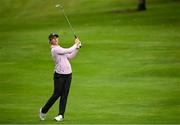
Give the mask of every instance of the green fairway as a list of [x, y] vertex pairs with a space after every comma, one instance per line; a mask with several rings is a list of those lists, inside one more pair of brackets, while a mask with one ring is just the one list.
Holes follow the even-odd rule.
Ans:
[[[129, 124], [133, 123], [142, 124], [166, 124], [175, 123], [180, 124], [180, 1], [176, 0], [147, 0], [147, 11], [141, 12], [133, 11], [129, 10], [137, 7], [137, 0], [60, 0], [64, 4], [65, 10], [69, 18], [83, 45], [77, 57], [71, 61], [73, 72], [73, 78], [69, 95], [65, 119], [62, 123], [67, 124], [75, 123], [78, 124], [89, 124], [93, 123], [104, 124], [115, 124], [124, 123]], [[53, 119], [58, 113], [58, 100], [50, 110], [45, 121], [40, 121], [38, 116], [39, 110], [51, 95], [53, 91], [53, 79], [54, 63], [51, 58], [50, 49], [47, 38], [49, 33], [56, 32], [60, 34], [60, 40], [63, 47], [70, 47], [73, 43], [73, 36], [62, 14], [55, 6], [58, 0], [1, 0], [0, 17], [0, 124], [8, 123], [9, 124], [20, 123], [35, 124], [53, 124], [57, 123]]]

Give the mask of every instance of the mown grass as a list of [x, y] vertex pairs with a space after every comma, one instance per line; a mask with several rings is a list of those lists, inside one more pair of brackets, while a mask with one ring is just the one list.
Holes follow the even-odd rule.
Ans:
[[[148, 10], [144, 12], [130, 11], [123, 11], [136, 8], [136, 2], [131, 0], [126, 1], [108, 0], [103, 2], [100, 0], [95, 1], [83, 0], [71, 1], [63, 1], [67, 13], [76, 31], [82, 42], [83, 46], [78, 56], [72, 61], [73, 73], [73, 79], [70, 93], [67, 108], [64, 124], [73, 123], [144, 123], [180, 123], [179, 114], [180, 116], [180, 83], [179, 85], [180, 77], [180, 58], [180, 46], [179, 42], [180, 38], [180, 18], [179, 1], [171, 0], [148, 0]], [[61, 42], [62, 46], [67, 47], [71, 46], [73, 40], [72, 35], [64, 19], [63, 15], [54, 8], [55, 1], [43, 0], [29, 0], [25, 1], [21, 0], [1, 0], [1, 5], [3, 5], [0, 10], [1, 17], [0, 24], [0, 70], [0, 123], [38, 123], [42, 124], [53, 123], [57, 123], [53, 119], [58, 110], [58, 101], [49, 112], [46, 121], [40, 121], [38, 117], [38, 110], [47, 100], [52, 93], [53, 85], [52, 75], [54, 66], [51, 57], [47, 37], [50, 32], [57, 32], [61, 34]]]

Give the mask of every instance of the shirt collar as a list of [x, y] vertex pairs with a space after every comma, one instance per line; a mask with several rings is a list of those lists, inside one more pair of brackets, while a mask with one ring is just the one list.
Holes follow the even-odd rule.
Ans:
[[59, 45], [51, 45], [51, 48], [59, 47]]

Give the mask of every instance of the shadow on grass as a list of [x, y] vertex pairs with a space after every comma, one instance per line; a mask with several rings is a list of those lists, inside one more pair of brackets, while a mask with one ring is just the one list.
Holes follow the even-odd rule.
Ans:
[[144, 11], [136, 9], [126, 9], [124, 10], [117, 10], [107, 11], [110, 13], [117, 13], [115, 14], [121, 13], [119, 14], [128, 13], [133, 13], [144, 12]]

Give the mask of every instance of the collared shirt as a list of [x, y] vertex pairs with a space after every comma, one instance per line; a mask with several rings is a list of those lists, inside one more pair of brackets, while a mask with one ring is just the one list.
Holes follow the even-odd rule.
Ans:
[[58, 45], [52, 45], [51, 47], [51, 51], [52, 57], [55, 63], [55, 69], [54, 69], [56, 73], [61, 74], [71, 74], [72, 72], [71, 64], [70, 64], [69, 60], [75, 57], [78, 51], [77, 49], [77, 45], [75, 43], [72, 47], [68, 48], [63, 48]]

